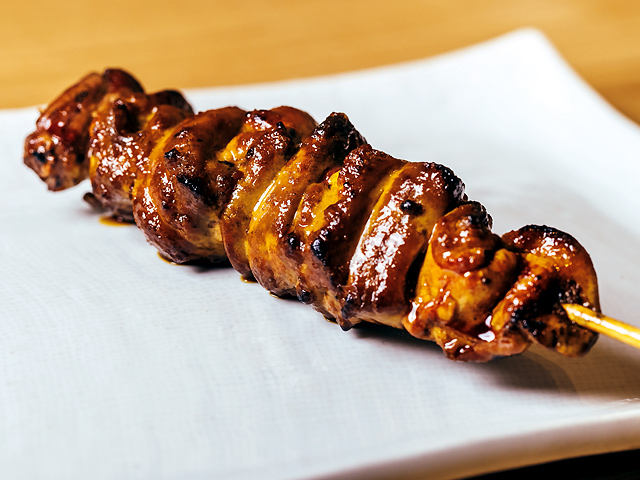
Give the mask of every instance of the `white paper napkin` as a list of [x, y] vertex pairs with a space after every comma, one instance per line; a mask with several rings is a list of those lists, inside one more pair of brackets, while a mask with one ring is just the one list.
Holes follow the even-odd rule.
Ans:
[[[255, 284], [244, 284], [233, 270], [173, 266], [160, 260], [135, 227], [108, 227], [80, 200], [88, 185], [53, 194], [22, 163], [22, 142], [37, 118], [36, 108], [0, 112], [0, 473], [2, 479], [213, 479], [374, 478], [422, 471], [429, 479], [451, 478], [572, 456], [640, 447], [640, 353], [604, 337], [584, 359], [567, 359], [535, 347], [523, 355], [481, 365], [450, 362], [435, 346], [383, 328], [355, 329], [345, 333], [303, 304], [273, 298]], [[469, 196], [483, 203], [494, 218], [494, 231], [500, 234], [529, 223], [548, 224], [572, 233], [590, 251], [599, 274], [603, 309], [610, 315], [638, 325], [640, 273], [637, 182], [640, 178], [640, 129], [612, 109], [573, 73], [540, 33], [526, 29], [460, 52], [422, 61], [343, 75], [265, 85], [186, 92], [198, 110], [236, 104], [247, 109], [289, 104], [309, 111], [319, 121], [333, 111], [344, 111], [374, 147], [400, 158], [446, 163], [465, 181]]]

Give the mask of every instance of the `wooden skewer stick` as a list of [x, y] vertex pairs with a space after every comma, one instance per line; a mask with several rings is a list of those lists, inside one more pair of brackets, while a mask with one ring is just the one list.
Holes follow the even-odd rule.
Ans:
[[570, 319], [581, 326], [603, 334], [634, 347], [640, 349], [640, 328], [625, 323], [595, 312], [583, 306], [575, 304], [562, 304]]

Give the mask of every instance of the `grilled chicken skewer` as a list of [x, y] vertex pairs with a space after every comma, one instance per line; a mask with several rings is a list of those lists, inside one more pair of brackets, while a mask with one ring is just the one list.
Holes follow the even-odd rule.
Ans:
[[132, 219], [164, 257], [178, 263], [227, 261], [246, 278], [252, 278], [278, 296], [295, 296], [347, 330], [363, 320], [408, 330], [412, 336], [437, 342], [450, 359], [480, 361], [521, 353], [533, 342], [572, 357], [586, 353], [597, 339], [597, 333], [572, 321], [561, 305], [575, 303], [599, 313], [597, 279], [589, 255], [572, 236], [547, 226], [527, 226], [499, 237], [491, 232], [491, 218], [482, 205], [467, 198], [462, 181], [448, 168], [438, 164], [400, 160], [372, 148], [343, 114], [335, 113], [318, 125], [308, 114], [289, 106], [248, 112], [231, 107], [194, 114], [183, 96], [171, 90], [147, 95], [135, 79], [119, 69], [85, 77], [46, 108], [25, 143], [25, 162], [54, 190], [70, 187], [89, 177], [93, 188], [89, 201], [123, 220]]

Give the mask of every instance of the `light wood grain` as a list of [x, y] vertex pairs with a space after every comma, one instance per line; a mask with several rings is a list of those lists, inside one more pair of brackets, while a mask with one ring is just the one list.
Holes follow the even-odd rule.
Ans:
[[149, 89], [197, 87], [249, 83], [318, 75], [353, 70], [431, 56], [482, 41], [521, 27], [532, 26], [542, 30], [580, 74], [617, 108], [635, 120], [640, 122], [640, 3], [636, 0], [499, 0], [384, 1], [376, 0], [247, 1], [243, 2], [191, 0], [164, 2], [113, 0], [107, 3], [64, 0], [53, 2], [33, 1], [4, 3], [0, 23], [0, 108], [46, 103], [64, 88], [89, 70], [100, 70], [109, 65], [131, 69]]

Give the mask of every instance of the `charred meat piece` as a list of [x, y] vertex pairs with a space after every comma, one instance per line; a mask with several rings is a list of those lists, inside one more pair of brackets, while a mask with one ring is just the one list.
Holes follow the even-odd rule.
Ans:
[[309, 295], [308, 303], [326, 316], [337, 320], [345, 330], [353, 324], [344, 320], [340, 313], [342, 309], [342, 290], [349, 277], [349, 262], [357, 247], [361, 235], [366, 225], [371, 209], [381, 194], [388, 175], [402, 165], [401, 161], [364, 145], [352, 151], [339, 169], [328, 171], [323, 181], [310, 186], [304, 194], [293, 221], [292, 236], [299, 241], [298, 248], [292, 253], [296, 266], [298, 280], [296, 289], [299, 296]]
[[517, 328], [510, 324], [497, 326], [490, 323], [493, 308], [503, 297], [518, 276], [519, 256], [506, 248], [498, 236], [490, 232], [491, 220], [484, 208], [476, 202], [462, 204], [444, 216], [437, 222], [430, 240], [427, 253], [419, 275], [411, 312], [404, 320], [404, 326], [413, 336], [432, 340], [439, 344], [450, 359], [484, 361], [496, 356], [509, 356], [524, 351], [529, 343]]
[[290, 107], [279, 107], [270, 111], [259, 110], [248, 113], [241, 133], [228, 144], [224, 151], [220, 152], [220, 160], [232, 164], [237, 181], [220, 219], [220, 225], [226, 253], [233, 268], [246, 278], [251, 278], [252, 274], [249, 261], [247, 239], [254, 210], [265, 192], [276, 176], [298, 149], [300, 140], [306, 138], [316, 126], [315, 121], [306, 113]]
[[[327, 173], [340, 167], [349, 153], [366, 142], [344, 114], [333, 113], [306, 138], [290, 160], [282, 167], [265, 192], [253, 211], [247, 238], [247, 247], [251, 272], [259, 283], [275, 295], [297, 295], [298, 273], [298, 256], [302, 246], [300, 237], [293, 233], [294, 218], [306, 191], [316, 184], [323, 184]], [[302, 293], [302, 298], [309, 303], [310, 293]], [[307, 292], [300, 286], [300, 292]]]
[[91, 180], [93, 198], [100, 208], [121, 220], [133, 221], [132, 208], [132, 191], [135, 180], [141, 171], [145, 171], [147, 160], [154, 145], [160, 140], [167, 130], [193, 114], [191, 107], [180, 93], [172, 91], [164, 91], [149, 95], [139, 92], [117, 91], [107, 94], [94, 113], [92, 122], [89, 129], [90, 135], [88, 155], [89, 159], [89, 176]]
[[342, 318], [341, 323], [356, 323], [360, 321], [369, 321], [402, 328], [402, 320], [407, 313], [416, 288], [419, 266], [424, 260], [429, 239], [436, 223], [445, 214], [461, 202], [464, 197], [464, 184], [450, 169], [438, 164], [403, 162], [402, 166], [388, 177], [372, 210], [354, 253], [349, 262], [349, 277], [344, 289], [344, 302], [341, 312]]
[[36, 124], [36, 131], [26, 138], [24, 162], [35, 171], [51, 190], [62, 190], [74, 186], [87, 178], [91, 178], [92, 192], [85, 197], [93, 206], [125, 221], [132, 221], [131, 197], [133, 184], [139, 170], [143, 168], [151, 150], [167, 129], [193, 114], [191, 107], [180, 92], [169, 90], [148, 94], [134, 77], [120, 69], [107, 69], [102, 74], [90, 73], [64, 92], [43, 111]]
[[220, 216], [232, 193], [236, 180], [234, 166], [218, 160], [217, 154], [240, 132], [246, 112], [234, 107], [203, 112], [188, 118], [167, 131], [155, 145], [146, 162], [144, 173], [137, 176], [133, 190], [133, 213], [136, 223], [146, 236], [147, 240], [157, 248], [164, 257], [176, 263], [195, 261], [205, 261], [216, 263], [227, 261], [220, 231]]
[[594, 332], [579, 326], [570, 320], [561, 306], [562, 303], [580, 304], [596, 311], [600, 311], [596, 274], [590, 258], [585, 249], [570, 235], [550, 227], [530, 225], [504, 235], [503, 240], [507, 246], [520, 255], [520, 269], [518, 277], [504, 297], [494, 310], [491, 322], [497, 324], [515, 323], [533, 341], [568, 356], [577, 356], [587, 352], [596, 341], [598, 335]]
[[36, 130], [25, 139], [24, 162], [44, 180], [50, 190], [58, 191], [74, 186], [87, 178], [89, 171], [89, 163], [87, 152], [89, 145], [89, 127], [93, 118], [93, 114], [108, 93], [124, 92], [129, 93], [142, 93], [142, 88], [136, 79], [122, 70], [108, 69], [103, 74], [91, 73], [65, 91], [55, 100], [43, 110], [36, 123]]

